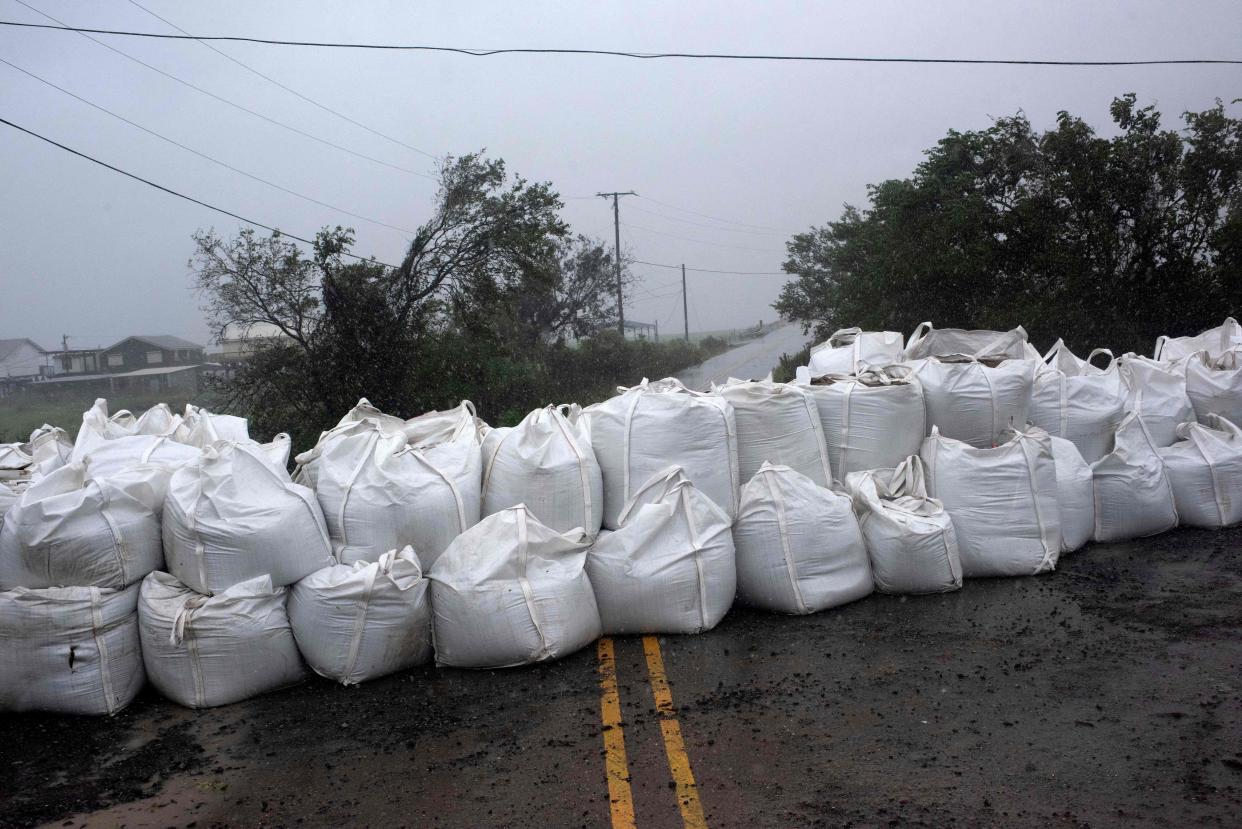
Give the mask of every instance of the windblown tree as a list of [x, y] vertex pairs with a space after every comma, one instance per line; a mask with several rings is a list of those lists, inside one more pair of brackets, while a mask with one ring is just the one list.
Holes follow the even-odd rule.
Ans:
[[297, 424], [299, 443], [305, 444], [363, 395], [383, 409], [407, 416], [469, 396], [486, 406], [489, 381], [499, 388], [515, 372], [496, 360], [512, 354], [531, 360], [530, 346], [585, 335], [615, 312], [613, 261], [600, 243], [571, 235], [559, 215], [562, 201], [550, 185], [508, 176], [503, 162], [473, 154], [445, 161], [433, 215], [418, 230], [399, 266], [392, 268], [373, 261], [350, 261], [353, 231], [339, 227], [319, 232], [309, 253], [277, 232], [265, 238], [248, 229], [228, 240], [211, 231], [197, 233], [190, 268], [214, 337], [245, 336], [250, 330], [277, 331], [284, 335], [277, 344], [261, 350], [222, 389], [231, 408], [248, 412], [259, 434]]
[[1020, 324], [1043, 346], [1062, 335], [1076, 350], [1099, 346], [1147, 352], [1158, 335], [1194, 333], [1237, 311], [1242, 297], [1242, 121], [1228, 116], [1221, 102], [1200, 113], [1184, 113], [1181, 131], [1161, 129], [1160, 114], [1130, 94], [1112, 101], [1111, 116], [1120, 134], [1103, 138], [1081, 119], [1061, 111], [1054, 129], [1039, 134], [1021, 112], [975, 132], [951, 132], [930, 150], [911, 178], [871, 185], [867, 209], [847, 206], [839, 219], [791, 238], [784, 269], [798, 278], [786, 285], [774, 306], [785, 318], [802, 321], [820, 337], [850, 325], [907, 332], [925, 318], [941, 326], [1005, 328]]

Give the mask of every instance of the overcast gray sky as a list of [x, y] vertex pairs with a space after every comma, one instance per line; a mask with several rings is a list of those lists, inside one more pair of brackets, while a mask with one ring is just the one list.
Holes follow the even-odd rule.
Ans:
[[[622, 245], [639, 260], [721, 270], [779, 271], [788, 234], [836, 217], [845, 202], [863, 203], [866, 183], [906, 175], [945, 130], [986, 127], [990, 118], [1024, 109], [1037, 127], [1047, 128], [1063, 108], [1106, 130], [1110, 98], [1129, 90], [1170, 116], [1242, 96], [1242, 68], [1235, 66], [1082, 68], [645, 61], [603, 57], [527, 56], [474, 57], [216, 44], [218, 48], [360, 122], [434, 155], [486, 148], [527, 178], [551, 181], [566, 199], [565, 216], [577, 231], [612, 240], [611, 207], [592, 193], [633, 189], [643, 196], [622, 201]], [[544, 47], [954, 57], [1116, 59], [1242, 56], [1242, 6], [1235, 0], [1187, 4], [1163, 2], [842, 2], [349, 3], [138, 0], [190, 33], [316, 40], [398, 42], [475, 47]], [[67, 333], [75, 346], [106, 344], [130, 333], [170, 333], [206, 341], [206, 328], [186, 274], [193, 230], [210, 227], [232, 235], [238, 222], [142, 186], [0, 125], [0, 337], [30, 336], [51, 349]], [[328, 148], [210, 99], [75, 34], [0, 28], [0, 57], [193, 148], [301, 193], [392, 225], [413, 229], [429, 214], [435, 183]], [[405, 247], [404, 234], [338, 214], [256, 183], [157, 140], [0, 64], [0, 100], [4, 117], [132, 172], [247, 216], [308, 237], [324, 224], [354, 225], [358, 252], [396, 263]], [[104, 37], [104, 42], [225, 98], [390, 164], [431, 173], [433, 161], [349, 124], [269, 84], [198, 43]], [[731, 328], [770, 318], [782, 277], [691, 274], [690, 329]], [[165, 32], [173, 30], [125, 0], [26, 0], [71, 25]], [[637, 265], [642, 282], [628, 315], [675, 333], [681, 324], [677, 271]], [[48, 22], [14, 0], [0, 0], [0, 19]], [[669, 206], [777, 231], [723, 223]]]

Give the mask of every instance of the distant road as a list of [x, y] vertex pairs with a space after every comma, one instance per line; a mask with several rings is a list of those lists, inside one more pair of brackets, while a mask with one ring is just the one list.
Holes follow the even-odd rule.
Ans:
[[799, 352], [811, 339], [811, 335], [802, 333], [801, 324], [787, 324], [770, 332], [764, 336], [721, 354], [678, 374], [678, 378], [692, 389], [707, 390], [712, 383], [722, 383], [730, 377], [746, 379], [762, 379], [777, 365], [781, 354]]

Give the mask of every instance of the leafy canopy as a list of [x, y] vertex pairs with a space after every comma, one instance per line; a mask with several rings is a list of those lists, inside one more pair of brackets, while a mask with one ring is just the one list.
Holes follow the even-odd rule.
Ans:
[[987, 130], [950, 133], [927, 153], [910, 178], [870, 185], [866, 210], [847, 205], [840, 218], [791, 238], [784, 269], [798, 278], [785, 285], [774, 307], [787, 319], [799, 320], [823, 339], [839, 327], [908, 331], [927, 318], [942, 326], [1003, 329], [1022, 324], [1037, 343], [1061, 337], [1077, 350], [1100, 346], [1145, 352], [1158, 335], [1194, 333], [1237, 311], [1242, 283], [1242, 121], [1229, 117], [1220, 101], [1204, 112], [1184, 114], [1182, 130], [1162, 130], [1160, 114], [1130, 94], [1114, 100], [1109, 111], [1119, 134], [1103, 138], [1081, 119], [1061, 111], [1055, 129], [1037, 133], [1022, 113], [999, 119]]

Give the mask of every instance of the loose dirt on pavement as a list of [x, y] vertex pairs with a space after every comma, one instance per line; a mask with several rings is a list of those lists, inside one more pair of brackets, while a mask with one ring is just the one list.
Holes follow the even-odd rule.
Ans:
[[[1091, 547], [1065, 558], [1056, 573], [1035, 578], [969, 581], [959, 594], [907, 598], [878, 596], [812, 617], [790, 618], [735, 609], [718, 629], [702, 636], [658, 638], [673, 711], [657, 712], [644, 642], [636, 636], [613, 639], [622, 733], [630, 794], [636, 827], [687, 826], [666, 743], [669, 717], [676, 721], [706, 827], [901, 826], [1236, 826], [1242, 823], [1242, 531], [1180, 531], [1139, 542]], [[619, 811], [610, 808], [597, 648], [592, 647], [556, 664], [484, 673], [423, 668], [347, 690], [321, 679], [233, 706], [196, 713], [147, 693], [110, 720], [0, 714], [0, 826], [282, 826], [607, 827]]]

